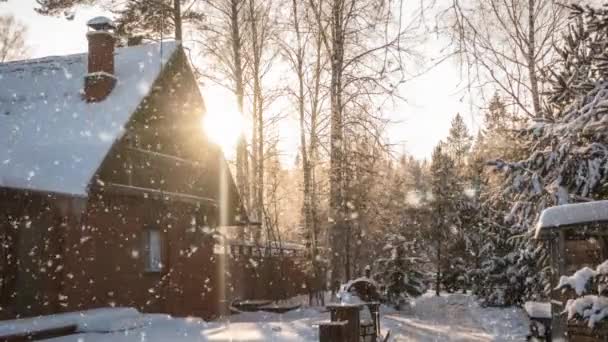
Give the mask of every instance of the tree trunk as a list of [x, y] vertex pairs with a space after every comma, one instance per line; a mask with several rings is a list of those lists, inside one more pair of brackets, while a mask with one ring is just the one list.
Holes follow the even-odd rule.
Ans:
[[436, 296], [440, 296], [441, 276], [441, 240], [438, 236], [437, 239], [437, 265], [436, 282], [436, 286], [435, 293], [436, 291]]
[[535, 117], [540, 118], [542, 115], [542, 111], [541, 107], [537, 73], [536, 68], [536, 53], [535, 30], [536, 29], [534, 13], [536, 0], [528, 0], [528, 43], [527, 60], [530, 83], [530, 87]]
[[174, 0], [174, 13], [175, 35], [175, 40], [181, 42], [182, 40], [182, 27], [181, 6], [181, 0]]
[[313, 269], [313, 276], [316, 276], [315, 262], [316, 256], [316, 238], [312, 228], [311, 177], [311, 166], [309, 160], [306, 138], [305, 115], [305, 102], [304, 70], [303, 66], [304, 60], [304, 49], [301, 36], [298, 13], [298, 0], [292, 0], [292, 13], [294, 20], [294, 28], [296, 35], [297, 46], [295, 60], [296, 58], [296, 72], [298, 79], [298, 91], [297, 96], [300, 132], [300, 151], [302, 163], [303, 189], [303, 210], [304, 231], [308, 241]]
[[342, 90], [341, 81], [343, 62], [344, 36], [342, 22], [343, 0], [334, 0], [332, 6], [332, 21], [331, 29], [332, 33], [331, 46], [331, 72], [330, 95], [331, 128], [330, 133], [330, 210], [332, 222], [330, 237], [331, 263], [332, 280], [334, 284], [343, 280], [345, 265], [343, 251], [345, 249], [344, 242], [345, 231], [343, 207], [343, 179], [342, 175], [343, 161], [342, 106]]
[[317, 54], [315, 63], [314, 84], [314, 92], [311, 104], [310, 133], [310, 137], [309, 160], [308, 158], [310, 177], [310, 205], [312, 225], [311, 228], [313, 235], [312, 239], [313, 243], [313, 255], [315, 262], [318, 249], [319, 219], [317, 213], [317, 189], [315, 173], [315, 169], [317, 158], [317, 153], [318, 139], [317, 134], [318, 120], [318, 116], [320, 109], [320, 94], [322, 63], [321, 58], [322, 38], [319, 32], [316, 41]]
[[[262, 222], [263, 211], [264, 167], [263, 158], [264, 160], [264, 147], [263, 102], [261, 87], [261, 77], [260, 73], [261, 55], [261, 47], [264, 37], [259, 37], [257, 14], [255, 8], [255, 0], [249, 0], [249, 17], [251, 38], [253, 63], [253, 105], [252, 118], [253, 122], [252, 155], [252, 167], [254, 176], [253, 183], [253, 202], [252, 209], [256, 220]], [[261, 238], [261, 227], [253, 233], [254, 241], [258, 242]]]
[[[241, 44], [239, 22], [239, 4], [240, 0], [231, 0], [230, 5], [230, 16], [231, 34], [232, 48], [234, 67], [234, 72], [235, 92], [238, 110], [241, 115], [244, 115], [243, 109], [244, 97], [243, 72]], [[246, 210], [250, 209], [249, 202], [249, 196], [247, 176], [248, 171], [247, 150], [244, 134], [241, 133], [237, 144], [236, 159], [236, 179], [237, 185], [241, 198], [243, 204]], [[243, 239], [245, 236], [245, 231], [240, 230], [239, 233], [239, 238]]]

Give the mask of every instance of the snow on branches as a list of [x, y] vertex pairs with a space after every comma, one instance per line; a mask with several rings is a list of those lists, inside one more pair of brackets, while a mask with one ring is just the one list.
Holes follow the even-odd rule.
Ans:
[[585, 320], [591, 329], [599, 322], [608, 317], [608, 298], [606, 294], [608, 287], [608, 260], [606, 260], [594, 270], [588, 267], [585, 267], [577, 271], [571, 276], [562, 276], [556, 289], [572, 289], [576, 294], [577, 298], [568, 300], [564, 312], [567, 316], [568, 320]]
[[551, 89], [549, 93], [545, 118], [534, 122], [521, 133], [529, 149], [528, 158], [515, 162], [496, 161], [494, 165], [508, 175], [504, 193], [512, 198], [514, 203], [508, 220], [526, 230], [538, 218], [538, 214], [547, 206], [565, 204], [571, 202], [594, 200], [603, 197], [605, 191], [603, 185], [607, 178], [608, 144], [605, 128], [608, 123], [608, 63], [608, 28], [607, 9], [596, 10], [589, 7], [573, 6], [573, 21], [558, 50], [560, 61], [549, 70]]

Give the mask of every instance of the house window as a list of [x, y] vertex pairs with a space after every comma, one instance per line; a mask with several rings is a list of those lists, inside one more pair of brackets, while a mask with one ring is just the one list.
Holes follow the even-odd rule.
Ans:
[[144, 249], [146, 253], [145, 263], [145, 267], [146, 271], [151, 272], [158, 272], [162, 271], [163, 266], [162, 259], [162, 241], [161, 234], [160, 230], [151, 228], [145, 230], [144, 239]]

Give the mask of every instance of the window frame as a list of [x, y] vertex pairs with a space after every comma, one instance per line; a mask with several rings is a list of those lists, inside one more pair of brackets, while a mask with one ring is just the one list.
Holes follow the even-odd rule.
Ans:
[[[145, 273], [161, 273], [165, 270], [164, 255], [164, 240], [162, 232], [157, 226], [145, 226], [143, 233], [143, 237], [142, 241], [144, 253], [144, 269]], [[158, 247], [153, 248], [153, 236], [157, 236], [157, 242], [154, 242]], [[157, 257], [153, 259], [153, 251], [157, 251]]]

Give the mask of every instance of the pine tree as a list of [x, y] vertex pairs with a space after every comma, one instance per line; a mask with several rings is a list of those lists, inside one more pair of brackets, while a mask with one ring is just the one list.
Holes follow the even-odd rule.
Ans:
[[403, 303], [422, 294], [426, 288], [424, 284], [424, 275], [417, 268], [417, 261], [419, 260], [411, 255], [414, 242], [399, 234], [389, 234], [387, 237], [387, 242], [383, 252], [388, 253], [388, 257], [377, 259], [375, 269], [379, 270], [373, 276], [380, 284], [387, 302], [393, 305], [397, 308]]
[[202, 23], [204, 19], [204, 15], [192, 6], [187, 6], [187, 10], [182, 12], [177, 16], [174, 4], [180, 3], [173, 0], [147, 0], [145, 1], [129, 1], [124, 8], [116, 11], [117, 18], [116, 22], [118, 27], [117, 32], [120, 36], [126, 37], [131, 36], [140, 36], [157, 39], [161, 37], [169, 37], [177, 28], [182, 22], [195, 24]]
[[[117, 34], [122, 37], [139, 36], [157, 39], [163, 36], [167, 37], [175, 32], [175, 38], [181, 40], [182, 23], [200, 24], [204, 19], [203, 13], [199, 11], [192, 0], [131, 0], [118, 7], [112, 6], [111, 10], [116, 14]], [[104, 0], [37, 0], [37, 6], [34, 10], [43, 15], [63, 15], [68, 19], [74, 19], [74, 9], [81, 5], [105, 5]]]
[[[433, 153], [430, 171], [431, 177], [430, 181], [431, 185], [432, 199], [430, 205], [432, 212], [432, 226], [429, 232], [429, 240], [433, 247], [435, 252], [434, 259], [436, 267], [435, 284], [435, 291], [438, 296], [445, 278], [450, 280], [454, 278], [452, 274], [459, 271], [448, 252], [453, 248], [455, 239], [460, 233], [460, 224], [458, 212], [458, 204], [461, 199], [462, 191], [459, 182], [454, 180], [458, 179], [454, 162], [445, 151], [444, 145], [441, 141], [436, 147]], [[448, 289], [454, 287], [449, 284]]]
[[472, 142], [472, 138], [464, 121], [461, 115], [458, 112], [452, 121], [448, 136], [446, 139], [446, 151], [453, 161], [459, 172], [463, 170], [467, 161], [467, 155], [471, 147]]

